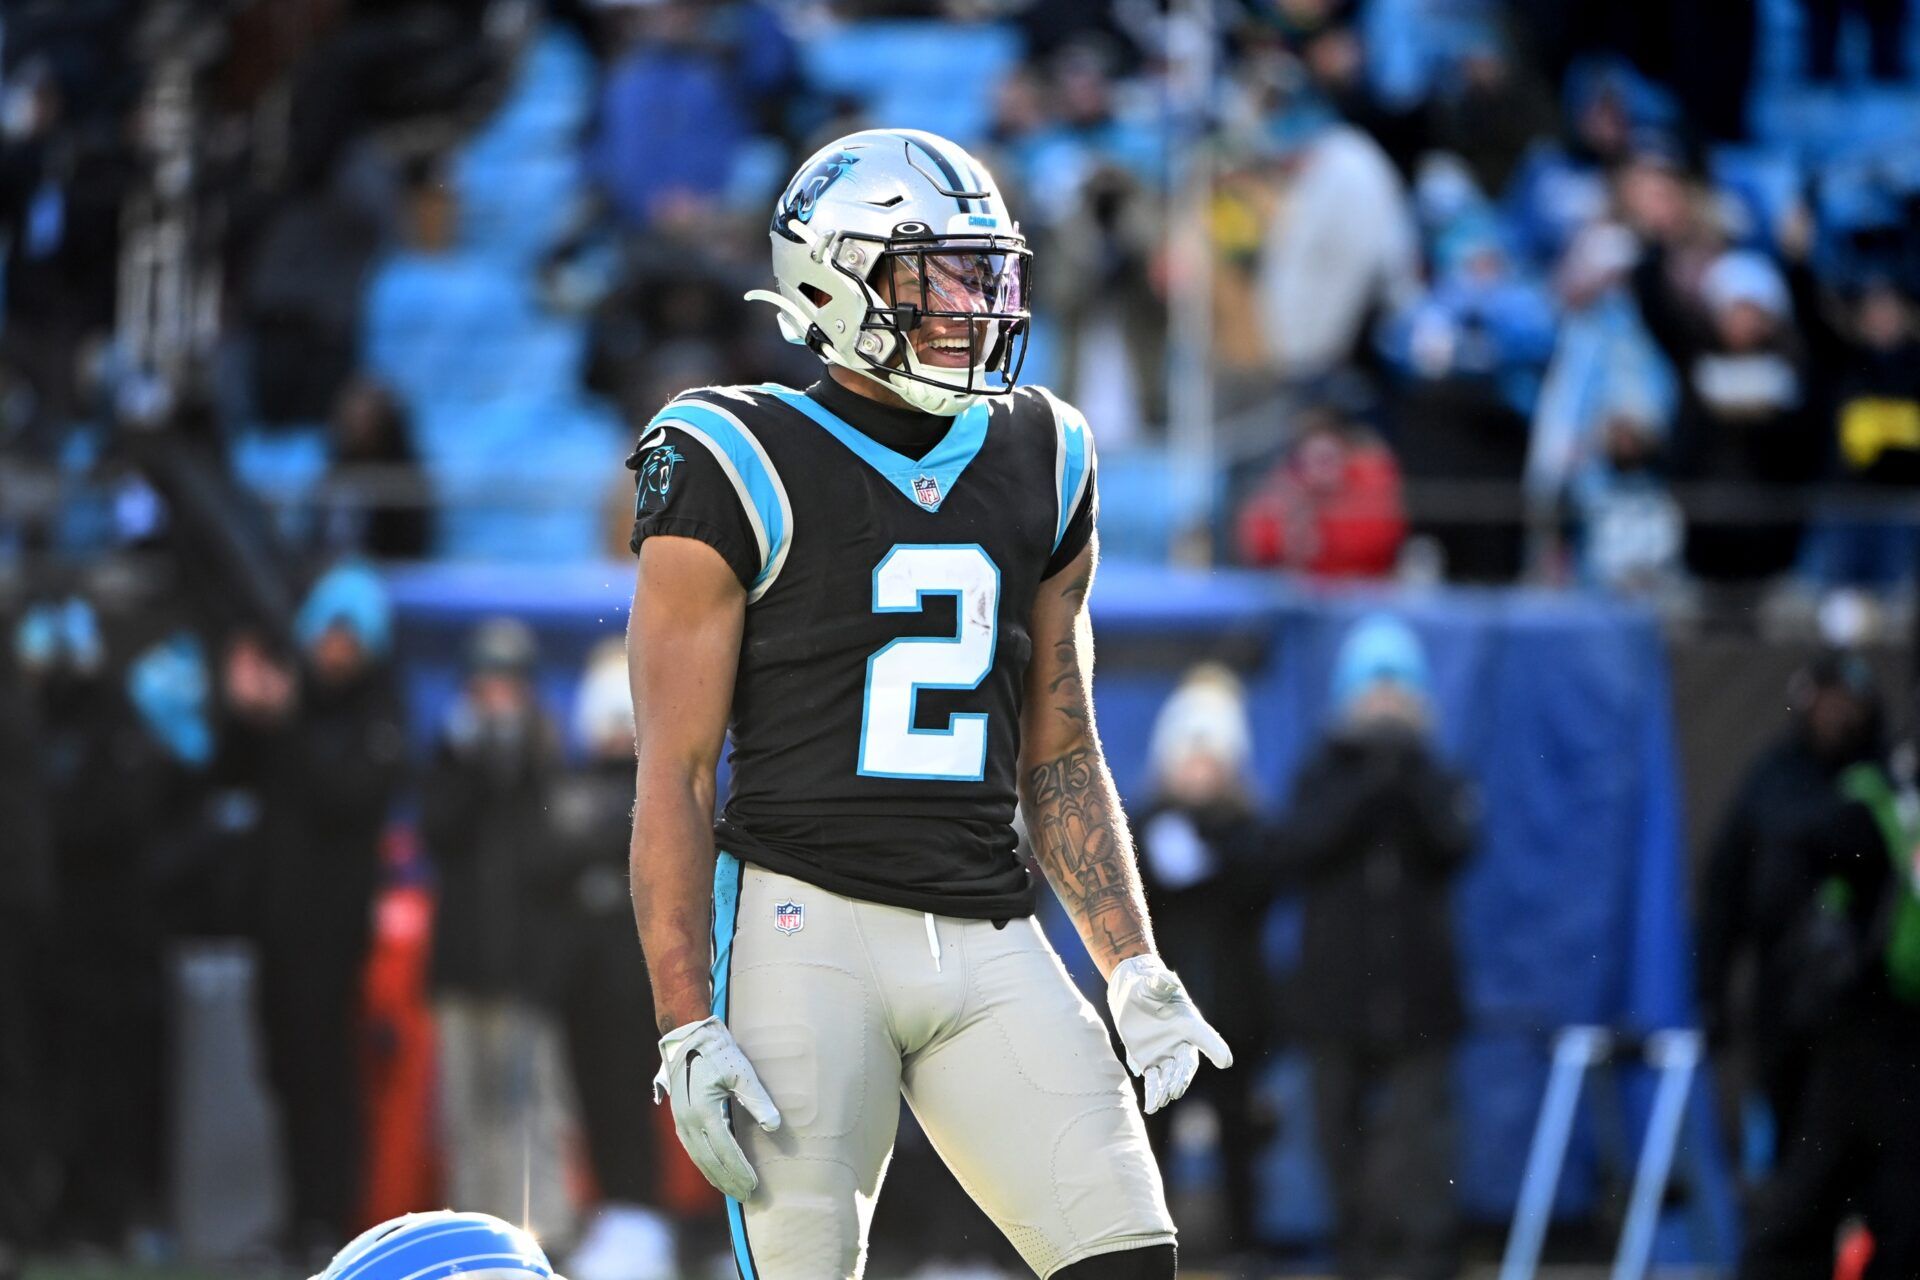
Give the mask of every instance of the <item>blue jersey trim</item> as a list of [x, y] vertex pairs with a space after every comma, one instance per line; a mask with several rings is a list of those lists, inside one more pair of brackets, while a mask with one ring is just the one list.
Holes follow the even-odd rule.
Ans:
[[1092, 456], [1090, 433], [1084, 418], [1076, 409], [1041, 388], [1054, 417], [1057, 437], [1056, 470], [1057, 510], [1056, 531], [1052, 549], [1057, 551], [1091, 480]]
[[[911, 459], [872, 439], [805, 394], [768, 387], [769, 392], [816, 422], [862, 459], [920, 509], [937, 512], [986, 441], [990, 407], [978, 402], [956, 417], [942, 440], [921, 460]], [[928, 505], [915, 493], [914, 480], [930, 475], [939, 485], [937, 500]]]
[[728, 1015], [728, 992], [732, 944], [737, 922], [739, 888], [742, 877], [742, 867], [738, 857], [720, 850], [716, 853], [713, 889], [713, 941], [711, 975], [713, 991], [712, 1013], [724, 1023]]
[[667, 405], [649, 424], [649, 428], [671, 425], [685, 431], [707, 447], [735, 487], [759, 545], [760, 570], [748, 587], [748, 602], [756, 601], [770, 588], [784, 564], [790, 546], [793, 520], [790, 502], [770, 459], [748, 429], [732, 413], [701, 401], [679, 400]]
[[1053, 548], [1057, 550], [1072, 520], [1082, 488], [1082, 481], [1086, 473], [1085, 426], [1078, 424], [1063, 425], [1062, 435], [1066, 456], [1062, 471], [1058, 519]]
[[[744, 874], [743, 865], [736, 856], [724, 851], [716, 851], [713, 890], [713, 937], [711, 974], [713, 994], [712, 1013], [725, 1024], [728, 1016], [732, 945], [738, 924], [739, 896]], [[746, 1234], [743, 1209], [739, 1201], [726, 1196], [725, 1206], [736, 1265], [742, 1280], [758, 1280]]]

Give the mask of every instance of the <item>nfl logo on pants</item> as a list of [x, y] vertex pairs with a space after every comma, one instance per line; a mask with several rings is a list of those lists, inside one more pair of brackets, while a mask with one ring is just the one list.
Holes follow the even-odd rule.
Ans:
[[775, 927], [778, 932], [790, 935], [799, 931], [804, 925], [804, 905], [789, 901], [775, 904]]

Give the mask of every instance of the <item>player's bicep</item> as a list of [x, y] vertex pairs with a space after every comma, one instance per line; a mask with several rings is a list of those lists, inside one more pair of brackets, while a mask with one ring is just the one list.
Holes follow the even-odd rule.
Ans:
[[712, 772], [727, 728], [744, 622], [747, 595], [734, 570], [714, 547], [703, 541], [680, 536], [654, 536], [642, 542], [628, 634], [628, 654], [641, 768], [658, 767]]
[[1097, 558], [1097, 537], [1092, 537], [1064, 567], [1041, 582], [1029, 622], [1034, 652], [1028, 667], [1023, 698], [1021, 755], [1025, 764], [1052, 759], [1094, 739], [1094, 726], [1091, 699], [1093, 644], [1087, 602]]

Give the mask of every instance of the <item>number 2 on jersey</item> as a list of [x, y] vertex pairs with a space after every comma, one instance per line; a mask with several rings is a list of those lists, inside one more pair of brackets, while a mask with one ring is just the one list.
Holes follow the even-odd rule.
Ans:
[[1000, 578], [998, 568], [978, 544], [900, 544], [892, 548], [873, 571], [873, 607], [875, 613], [919, 613], [928, 595], [954, 596], [957, 632], [951, 637], [902, 637], [884, 646], [868, 658], [858, 768], [862, 777], [979, 782], [985, 776], [987, 713], [955, 713], [943, 729], [916, 728], [917, 694], [924, 689], [963, 690], [978, 688], [992, 667], [997, 639], [997, 615]]

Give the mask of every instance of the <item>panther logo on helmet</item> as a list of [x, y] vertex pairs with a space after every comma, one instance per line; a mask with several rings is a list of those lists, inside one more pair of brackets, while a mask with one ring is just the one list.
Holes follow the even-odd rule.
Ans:
[[829, 156], [815, 164], [789, 186], [789, 193], [776, 213], [771, 229], [773, 233], [797, 240], [786, 228], [790, 222], [808, 223], [812, 218], [820, 196], [858, 161], [858, 156], [842, 151]]

